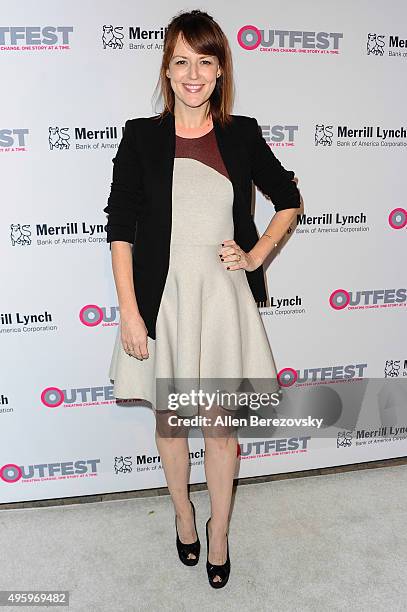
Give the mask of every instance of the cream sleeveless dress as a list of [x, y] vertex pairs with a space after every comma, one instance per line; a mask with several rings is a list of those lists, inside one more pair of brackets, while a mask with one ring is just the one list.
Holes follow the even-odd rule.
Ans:
[[[163, 389], [182, 391], [200, 386], [211, 391], [221, 388], [231, 391], [238, 388], [240, 379], [265, 379], [268, 393], [278, 391], [276, 366], [262, 320], [243, 269], [227, 270], [228, 263], [220, 261], [221, 244], [224, 240], [233, 239], [233, 188], [219, 151], [212, 122], [201, 136], [194, 130], [177, 131], [173, 176], [172, 205], [172, 225], [169, 268], [156, 322], [156, 339], [147, 338], [149, 357], [140, 361], [124, 352], [118, 327], [108, 376], [114, 383], [114, 397], [118, 399], [132, 399], [150, 402], [154, 410], [168, 410], [168, 401], [161, 401]], [[196, 405], [179, 406], [175, 411], [178, 416], [195, 416], [198, 412]]]

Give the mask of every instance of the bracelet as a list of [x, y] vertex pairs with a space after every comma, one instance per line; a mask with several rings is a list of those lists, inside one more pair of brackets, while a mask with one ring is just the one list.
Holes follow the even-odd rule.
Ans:
[[[273, 239], [273, 237], [266, 233], [264, 233], [263, 236], [266, 236], [272, 239]], [[277, 243], [274, 243], [274, 247], [277, 247]]]

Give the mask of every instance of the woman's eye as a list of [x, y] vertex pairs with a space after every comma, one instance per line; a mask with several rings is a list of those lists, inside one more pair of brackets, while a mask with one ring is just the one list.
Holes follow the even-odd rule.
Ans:
[[[185, 60], [178, 60], [174, 63], [176, 63], [176, 65], [181, 64], [185, 62]], [[202, 60], [203, 63], [207, 64], [211, 64], [212, 62], [209, 60]]]

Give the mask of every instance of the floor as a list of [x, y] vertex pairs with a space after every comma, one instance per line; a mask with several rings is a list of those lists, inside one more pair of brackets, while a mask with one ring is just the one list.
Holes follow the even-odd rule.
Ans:
[[[215, 590], [208, 585], [205, 566], [206, 557], [205, 522], [210, 513], [207, 491], [195, 491], [191, 493], [197, 512], [197, 524], [202, 546], [200, 563], [195, 567], [184, 567], [176, 556], [173, 504], [167, 495], [123, 500], [39, 508], [0, 510], [0, 590], [29, 589], [69, 590], [70, 608], [55, 608], [87, 612], [189, 611], [256, 611], [260, 608], [275, 611], [390, 611], [406, 610], [407, 592], [407, 465], [390, 467], [237, 486], [229, 534], [231, 576], [225, 589]], [[45, 610], [50, 608], [18, 606], [20, 611]], [[0, 610], [15, 610], [14, 606]]]

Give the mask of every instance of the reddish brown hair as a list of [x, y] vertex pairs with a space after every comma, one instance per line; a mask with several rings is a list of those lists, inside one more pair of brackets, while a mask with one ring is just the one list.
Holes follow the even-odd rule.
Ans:
[[209, 110], [214, 120], [219, 121], [222, 126], [230, 122], [234, 96], [233, 70], [232, 57], [228, 40], [220, 27], [208, 13], [198, 10], [178, 14], [171, 20], [167, 28], [164, 39], [164, 47], [159, 78], [155, 91], [159, 90], [164, 103], [164, 108], [157, 118], [161, 118], [168, 113], [174, 113], [175, 97], [170, 81], [166, 74], [180, 32], [185, 42], [197, 53], [216, 56], [222, 73], [217, 79], [216, 85], [209, 99]]

